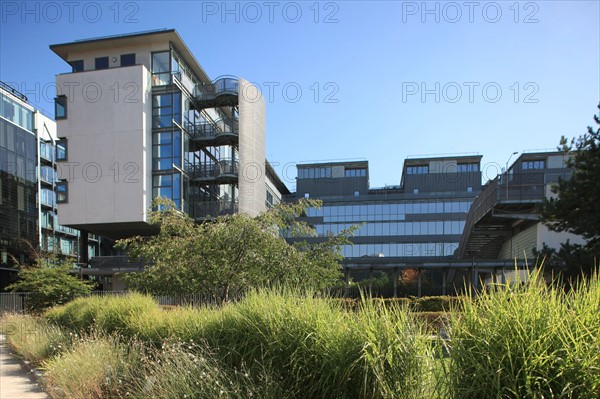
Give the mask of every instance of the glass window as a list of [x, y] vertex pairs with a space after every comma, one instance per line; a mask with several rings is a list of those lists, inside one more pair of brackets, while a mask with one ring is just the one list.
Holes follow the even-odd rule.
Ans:
[[135, 65], [136, 61], [136, 57], [135, 53], [130, 53], [132, 54], [122, 54], [120, 57], [120, 64], [122, 67]]
[[101, 57], [95, 58], [95, 69], [98, 70], [103, 69], [107, 69], [109, 66], [109, 57], [105, 56], [107, 57]]
[[67, 203], [68, 201], [68, 182], [64, 181], [66, 182], [60, 182], [56, 183], [56, 202], [59, 203]]
[[67, 139], [59, 139], [56, 143], [56, 160], [59, 161], [66, 161], [67, 159]]
[[64, 95], [59, 95], [59, 96], [55, 98], [55, 119], [66, 119], [67, 117], [67, 97]]
[[72, 68], [72, 72], [80, 72], [84, 71], [84, 61], [82, 60], [77, 60], [73, 61], [70, 61], [69, 64], [70, 64]]
[[163, 51], [165, 52], [152, 53], [152, 66], [153, 82], [153, 86], [160, 86], [167, 85], [171, 83], [170, 70], [170, 51]]

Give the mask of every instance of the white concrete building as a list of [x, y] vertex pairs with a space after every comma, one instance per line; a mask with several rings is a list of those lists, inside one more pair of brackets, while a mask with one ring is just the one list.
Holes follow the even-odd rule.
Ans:
[[56, 117], [60, 142], [65, 148], [65, 156], [59, 159], [59, 175], [66, 193], [57, 201], [62, 224], [115, 238], [153, 233], [147, 222], [152, 200], [159, 196], [169, 198], [198, 221], [223, 214], [239, 212], [256, 215], [278, 201], [288, 190], [267, 164], [265, 158], [265, 102], [259, 90], [244, 79], [226, 76], [211, 81], [175, 30], [162, 30], [134, 34], [99, 38], [49, 46], [54, 52], [71, 65], [72, 71], [57, 76]]

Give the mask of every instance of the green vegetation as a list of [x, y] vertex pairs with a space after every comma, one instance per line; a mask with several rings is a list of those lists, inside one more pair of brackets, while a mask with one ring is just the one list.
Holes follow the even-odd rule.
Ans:
[[59, 263], [53, 263], [54, 259], [38, 259], [34, 265], [28, 266], [21, 266], [19, 273], [20, 280], [12, 284], [6, 288], [14, 291], [29, 292], [31, 293], [25, 302], [26, 307], [31, 311], [37, 312], [54, 305], [66, 303], [76, 297], [88, 294], [92, 291], [93, 286], [89, 281], [82, 280], [71, 274], [72, 266], [65, 262]]
[[600, 279], [595, 274], [589, 282], [582, 281], [575, 289], [566, 294], [561, 288], [547, 287], [539, 275], [534, 273], [526, 284], [517, 284], [513, 286], [501, 286], [470, 301], [463, 301], [459, 308], [461, 316], [452, 319], [450, 334], [449, 353], [450, 361], [447, 365], [446, 375], [451, 398], [600, 398]]
[[[557, 231], [569, 231], [583, 236], [587, 241], [587, 245], [583, 246], [570, 244], [563, 245], [558, 254], [553, 251], [543, 254], [565, 262], [567, 270], [566, 277], [571, 278], [583, 275], [588, 275], [597, 269], [600, 252], [600, 187], [598, 183], [600, 179], [600, 127], [595, 130], [589, 126], [587, 133], [569, 142], [564, 136], [560, 139], [561, 149], [568, 158], [567, 165], [573, 168], [573, 175], [571, 179], [559, 181], [551, 190], [559, 196], [545, 200], [541, 213], [544, 223], [551, 229]], [[594, 116], [595, 123], [600, 125], [600, 120], [599, 116]]]
[[[349, 398], [372, 399], [395, 398], [600, 398], [600, 278], [597, 274], [567, 291], [547, 285], [538, 274], [533, 274], [525, 284], [498, 285], [474, 298], [410, 301], [361, 300], [348, 305], [348, 301], [326, 299], [314, 294], [292, 289], [263, 289], [250, 292], [240, 301], [219, 307], [162, 309], [149, 297], [140, 294], [103, 298], [83, 298], [49, 310], [41, 317], [11, 316], [3, 321], [4, 330], [10, 342], [23, 357], [34, 357], [47, 371], [46, 380], [54, 397], [85, 398], [147, 397], [246, 398]], [[410, 308], [437, 309], [450, 305], [450, 311], [413, 313]], [[30, 349], [28, 332], [36, 331], [37, 349]], [[426, 326], [433, 324], [444, 329], [444, 333]]]
[[160, 210], [151, 212], [149, 220], [160, 228], [159, 234], [149, 237], [138, 236], [122, 240], [117, 244], [133, 257], [145, 263], [145, 272], [128, 274], [123, 277], [130, 287], [139, 291], [158, 294], [202, 293], [224, 301], [249, 289], [286, 283], [296, 286], [320, 289], [339, 284], [341, 273], [339, 265], [341, 246], [347, 243], [348, 232], [330, 238], [324, 243], [308, 244], [302, 240], [291, 246], [282, 236], [283, 232], [292, 237], [315, 236], [314, 229], [297, 219], [310, 207], [318, 207], [320, 202], [312, 200], [302, 200], [294, 204], [282, 204], [254, 218], [241, 214], [218, 217], [210, 222], [197, 224], [186, 215], [174, 209], [173, 204], [164, 199], [154, 203]]

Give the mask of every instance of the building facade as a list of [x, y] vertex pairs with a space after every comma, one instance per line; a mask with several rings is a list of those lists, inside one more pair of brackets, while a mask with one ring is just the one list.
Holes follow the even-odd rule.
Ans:
[[[0, 267], [11, 269], [16, 262], [23, 263], [31, 262], [31, 249], [56, 253], [69, 257], [75, 262], [79, 260], [81, 235], [79, 231], [59, 224], [57, 210], [57, 174], [55, 161], [57, 150], [56, 124], [52, 119], [30, 105], [26, 97], [15, 89], [0, 81]], [[99, 236], [90, 236], [88, 240], [88, 252], [95, 256], [99, 252]]]
[[550, 248], [559, 249], [561, 244], [568, 240], [573, 244], [585, 244], [583, 238], [572, 233], [551, 231], [540, 221], [539, 208], [544, 199], [554, 196], [551, 190], [553, 184], [562, 179], [569, 179], [572, 175], [572, 170], [566, 166], [567, 155], [554, 151], [547, 152], [525, 152], [502, 174], [486, 183], [481, 193], [472, 206], [468, 216], [466, 225], [457, 254], [458, 258], [464, 259], [473, 258], [481, 260], [504, 259], [525, 259], [535, 262], [535, 252], [543, 250], [544, 244]]
[[[373, 189], [369, 185], [369, 170], [367, 161], [306, 164], [298, 165], [297, 193], [287, 198], [292, 201], [302, 197], [322, 200], [322, 208], [308, 210], [306, 221], [316, 228], [318, 236], [307, 241], [321, 241], [331, 234], [338, 234], [353, 225], [359, 226], [350, 240], [353, 244], [342, 247], [343, 263], [347, 278], [357, 280], [372, 278], [382, 273], [389, 274], [389, 280], [396, 283], [403, 270], [416, 268], [422, 271], [420, 275], [421, 283], [427, 279], [433, 293], [441, 293], [449, 287], [449, 279], [454, 277], [454, 273], [447, 274], [460, 240], [471, 204], [481, 190], [480, 155], [466, 155], [462, 156], [411, 158], [405, 160], [399, 185]], [[416, 293], [424, 293], [422, 285], [414, 287]], [[397, 292], [398, 288], [395, 284], [392, 289]]]
[[65, 148], [65, 158], [58, 159], [60, 175], [66, 194], [57, 204], [65, 225], [116, 238], [152, 233], [147, 214], [153, 199], [159, 197], [168, 198], [197, 221], [240, 211], [254, 216], [280, 200], [288, 191], [265, 160], [265, 101], [258, 89], [244, 79], [228, 76], [210, 79], [175, 30], [162, 30], [142, 33], [87, 40], [49, 46], [52, 50], [71, 66], [71, 72], [56, 76], [57, 92], [56, 104], [58, 131]]

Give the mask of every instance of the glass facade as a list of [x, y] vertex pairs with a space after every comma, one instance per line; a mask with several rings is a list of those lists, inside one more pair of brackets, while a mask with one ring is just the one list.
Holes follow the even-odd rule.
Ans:
[[365, 200], [364, 196], [358, 201], [333, 203], [327, 202], [319, 209], [311, 208], [306, 212], [320, 237], [339, 234], [353, 226], [359, 226], [351, 239], [353, 246], [347, 245], [342, 248], [342, 253], [346, 258], [359, 257], [451, 257], [458, 246], [458, 242], [464, 228], [467, 213], [472, 201], [456, 199], [377, 201], [375, 195], [368, 195], [372, 198]]
[[[153, 197], [165, 197], [173, 200], [175, 204], [196, 219], [236, 212], [238, 198], [237, 179], [239, 171], [239, 156], [237, 138], [237, 127], [238, 111], [237, 106], [221, 107], [204, 104], [201, 108], [193, 95], [201, 81], [192, 71], [175, 49], [152, 53], [152, 85], [156, 88], [153, 98], [152, 124], [153, 130]], [[230, 133], [227, 140], [217, 141], [219, 133]]]
[[26, 254], [29, 249], [23, 240], [34, 244], [37, 239], [37, 209], [36, 194], [37, 190], [36, 177], [36, 137], [29, 131], [25, 130], [25, 127], [30, 129], [32, 125], [32, 112], [11, 99], [3, 96], [0, 123], [0, 265], [7, 266], [12, 264], [12, 256], [20, 262], [28, 261]]

